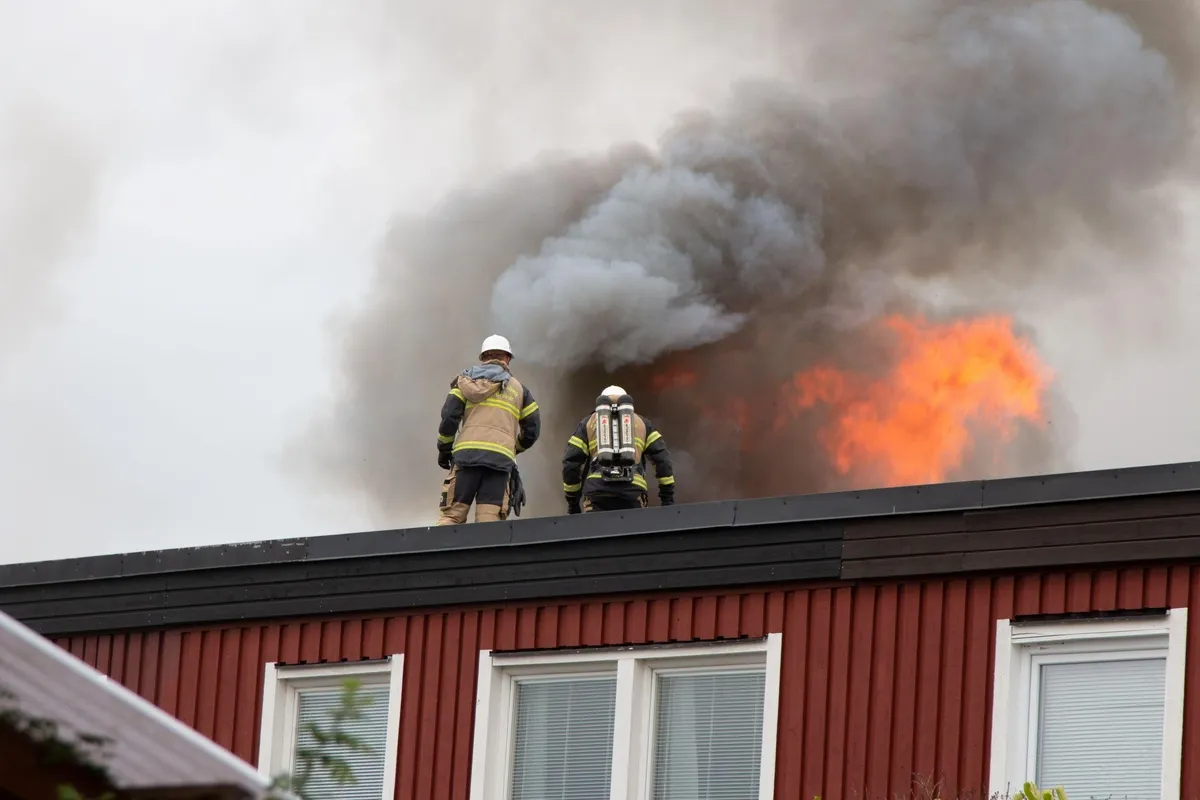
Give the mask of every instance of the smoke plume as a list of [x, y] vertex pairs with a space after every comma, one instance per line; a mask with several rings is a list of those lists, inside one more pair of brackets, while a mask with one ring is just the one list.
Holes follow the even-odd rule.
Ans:
[[[811, 0], [779, 9], [776, 28], [795, 54], [780, 78], [740, 83], [706, 108], [685, 111], [652, 149], [631, 144], [594, 157], [544, 159], [493, 182], [454, 193], [424, 218], [399, 221], [387, 242], [369, 305], [348, 332], [345, 357], [345, 396], [320, 442], [329, 472], [345, 486], [366, 491], [386, 515], [436, 504], [433, 427], [449, 382], [489, 332], [505, 333], [516, 347], [515, 373], [530, 385], [544, 410], [544, 440], [521, 461], [536, 514], [559, 508], [557, 463], [571, 429], [606, 382], [619, 381], [663, 431], [676, 457], [681, 501], [818, 491], [845, 485], [816, 446], [811, 425], [772, 429], [779, 385], [809, 365], [827, 361], [867, 374], [887, 369], [873, 322], [892, 312], [948, 319], [990, 310], [1019, 317], [1021, 291], [1095, 291], [1107, 278], [1092, 256], [1145, 271], [1164, 261], [1180, 221], [1168, 189], [1194, 175], [1193, 119], [1200, 68], [1200, 18], [1189, 0], [1085, 2], [1081, 0], [935, 0], [857, 5]], [[973, 457], [955, 477], [1058, 468], [1066, 451], [1062, 425], [1028, 429], [1002, 459]], [[695, 377], [687, 396], [662, 391], [662, 378], [684, 371]], [[952, 287], [961, 301], [950, 307], [934, 298], [936, 286]], [[1051, 397], [1052, 412], [1065, 414], [1070, 398]]]
[[53, 285], [68, 255], [90, 229], [97, 206], [101, 161], [84, 137], [49, 110], [35, 103], [24, 103], [5, 109], [6, 126], [0, 128], [0, 276], [3, 280], [0, 290], [0, 356], [40, 327], [54, 311]]

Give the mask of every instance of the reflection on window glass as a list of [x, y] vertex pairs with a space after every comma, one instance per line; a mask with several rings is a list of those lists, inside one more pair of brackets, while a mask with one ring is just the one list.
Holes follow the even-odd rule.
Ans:
[[1147, 659], [1050, 663], [1040, 665], [1036, 781], [1039, 786], [1063, 786], [1069, 799], [1161, 800], [1162, 745], [1165, 698], [1165, 657]]
[[763, 671], [738, 671], [719, 673], [685, 673], [660, 675], [657, 679], [657, 700], [652, 799], [657, 800], [757, 800], [762, 739], [765, 675]]
[[[356, 691], [356, 698], [367, 705], [361, 709], [359, 719], [342, 721], [341, 728], [370, 749], [366, 751], [352, 749], [343, 744], [325, 744], [322, 752], [345, 760], [350, 766], [354, 780], [352, 784], [337, 784], [329, 774], [329, 770], [314, 761], [305, 791], [314, 800], [380, 800], [383, 793], [387, 732], [389, 689], [388, 685], [363, 685]], [[308, 723], [315, 722], [320, 730], [328, 731], [336, 724], [332, 714], [342, 706], [343, 687], [299, 690], [298, 698], [296, 752], [313, 748], [317, 743], [307, 729]], [[302, 765], [293, 758], [293, 770], [298, 773]]]
[[515, 695], [516, 720], [511, 794], [512, 800], [609, 800], [617, 680], [611, 676], [517, 682]]

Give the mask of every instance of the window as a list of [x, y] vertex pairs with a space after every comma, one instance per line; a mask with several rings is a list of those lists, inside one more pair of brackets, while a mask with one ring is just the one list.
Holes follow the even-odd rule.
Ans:
[[470, 800], [769, 800], [773, 797], [781, 641], [781, 634], [772, 634], [763, 640], [700, 645], [631, 647], [535, 653], [481, 653]]
[[513, 689], [516, 714], [513, 737], [512, 800], [539, 800], [555, 796], [568, 797], [574, 800], [609, 798], [615, 711], [616, 678], [607, 676], [515, 681]]
[[344, 680], [359, 680], [358, 696], [369, 703], [360, 711], [361, 716], [344, 724], [345, 729], [370, 749], [366, 752], [350, 749], [343, 745], [328, 745], [330, 754], [344, 758], [351, 766], [354, 783], [345, 786], [334, 783], [326, 770], [316, 769], [306, 786], [309, 795], [318, 800], [389, 800], [394, 796], [403, 662], [403, 655], [393, 655], [380, 661], [311, 665], [266, 665], [259, 751], [259, 771], [270, 776], [299, 769], [295, 754], [315, 744], [307, 723], [315, 722], [324, 729], [332, 724], [331, 714], [340, 707]]
[[1178, 607], [1164, 614], [1101, 620], [1030, 623], [997, 622], [990, 789], [1010, 795], [1027, 779], [1047, 788], [1062, 784], [1071, 800], [1117, 797], [1127, 800], [1178, 800], [1180, 788], [1187, 609]]

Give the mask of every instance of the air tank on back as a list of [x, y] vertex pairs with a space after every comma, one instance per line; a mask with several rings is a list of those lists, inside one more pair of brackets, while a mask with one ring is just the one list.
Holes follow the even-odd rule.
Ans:
[[616, 452], [615, 465], [629, 467], [636, 465], [635, 429], [634, 420], [634, 407], [632, 397], [627, 394], [622, 394], [617, 401], [617, 424], [615, 428], [620, 437], [614, 442]]
[[613, 411], [612, 401], [606, 396], [602, 395], [596, 398], [596, 433], [597, 450], [596, 455], [597, 463], [603, 467], [609, 467], [613, 465], [617, 454], [617, 443], [615, 434], [617, 430], [616, 421]]

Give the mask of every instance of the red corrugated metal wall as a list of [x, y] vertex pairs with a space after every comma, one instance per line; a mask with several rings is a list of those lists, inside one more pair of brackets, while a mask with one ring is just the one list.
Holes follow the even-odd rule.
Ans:
[[[59, 638], [58, 643], [252, 763], [256, 760], [263, 663], [354, 659], [406, 653], [397, 796], [403, 800], [463, 800], [467, 797], [478, 650], [684, 641], [784, 633], [776, 798], [884, 798], [908, 792], [914, 773], [941, 780], [946, 791], [981, 789], [987, 780], [994, 620], [1014, 615], [1183, 606], [1200, 593], [1200, 569], [1181, 566], [1051, 574], [809, 587], [733, 594], [627, 598], [352, 619], [231, 626], [209, 629]], [[1185, 753], [1196, 753], [1200, 731], [1200, 700], [1189, 690], [1185, 715]], [[1191, 687], [1200, 683], [1200, 613], [1191, 617], [1188, 658]], [[1200, 792], [1200, 759], [1184, 759], [1182, 797]]]

